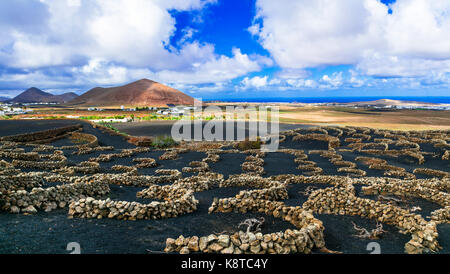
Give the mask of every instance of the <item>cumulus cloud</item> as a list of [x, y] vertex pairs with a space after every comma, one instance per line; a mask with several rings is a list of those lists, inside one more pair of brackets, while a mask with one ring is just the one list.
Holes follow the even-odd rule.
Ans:
[[[352, 87], [397, 85], [401, 87], [448, 86], [450, 81], [450, 0], [398, 0], [388, 6], [377, 0], [278, 0], [257, 0], [255, 22], [246, 30], [271, 54], [269, 58], [235, 48], [230, 57], [216, 53], [214, 44], [200, 42], [195, 40], [197, 30], [191, 27], [183, 29], [175, 47], [169, 44], [176, 31], [176, 22], [170, 11], [193, 11], [199, 16], [196, 22], [201, 22], [202, 10], [208, 5], [215, 4], [217, 0], [117, 0], [113, 1], [91, 0], [16, 0], [12, 1], [0, 1], [0, 80], [3, 86], [13, 90], [26, 84], [47, 87], [114, 85], [142, 78], [149, 78], [178, 87], [200, 92], [233, 89], [231, 80], [242, 77], [237, 89], [251, 90], [332, 89]], [[280, 70], [265, 76], [251, 76], [247, 74], [275, 65]], [[322, 69], [329, 66], [348, 64], [351, 70], [333, 73]]]
[[188, 91], [196, 96], [193, 96], [197, 99], [201, 100], [202, 98], [202, 94], [209, 93], [217, 93], [225, 91], [229, 91], [233, 89], [230, 82], [226, 81], [227, 82], [220, 82], [204, 84], [187, 84], [173, 83], [171, 86], [177, 89], [182, 90], [190, 90]]
[[[3, 62], [10, 67], [31, 68], [60, 65], [69, 65], [91, 59], [99, 58], [120, 63], [131, 66], [148, 67], [154, 69], [168, 69], [185, 66], [193, 59], [203, 60], [205, 51], [209, 50], [207, 46], [198, 44], [188, 44], [185, 49], [175, 53], [169, 52], [166, 48], [170, 38], [175, 30], [175, 19], [169, 14], [169, 9], [187, 9], [200, 8], [205, 1], [196, 0], [180, 1], [153, 1], [139, 0], [95, 1], [54, 1], [42, 0], [41, 5], [47, 9], [47, 25], [44, 31], [36, 32], [30, 32], [10, 24], [7, 30], [10, 34], [11, 40], [11, 48], [2, 58]], [[28, 7], [24, 12], [33, 13]], [[191, 55], [183, 56], [186, 52]], [[10, 7], [5, 7], [7, 12]]]
[[285, 68], [280, 71], [276, 73], [276, 75], [278, 78], [285, 79], [294, 79], [305, 78], [309, 76], [310, 76], [311, 73], [303, 69], [297, 69]]
[[166, 70], [161, 71], [156, 74], [157, 78], [163, 81], [173, 83], [189, 83], [193, 84], [198, 83], [206, 83], [230, 80], [246, 74], [250, 72], [259, 71], [265, 61], [265, 58], [260, 59], [252, 59], [246, 54], [241, 53], [239, 49], [235, 48], [232, 50], [233, 56], [231, 57], [223, 56], [216, 56], [203, 63], [193, 63], [192, 68], [184, 71]]
[[263, 76], [246, 77], [241, 81], [236, 89], [239, 90], [254, 90], [267, 91], [280, 90], [284, 91], [291, 90], [305, 90], [317, 88], [328, 89], [333, 87], [330, 85], [321, 85], [313, 79], [301, 78], [289, 78], [271, 77], [267, 75]]
[[364, 59], [359, 62], [356, 67], [367, 75], [379, 77], [422, 77], [428, 75], [429, 73], [442, 72], [450, 72], [450, 59], [440, 59], [422, 58], [401, 56], [389, 55], [372, 52], [366, 55]]
[[63, 73], [54, 69], [45, 69], [47, 70], [26, 71], [14, 73], [5, 73], [0, 75], [0, 80], [3, 89], [17, 91], [17, 88], [23, 88], [23, 83], [25, 83], [28, 87], [32, 86], [41, 87], [62, 87], [77, 86], [77, 83], [71, 75], [66, 74], [64, 69]]
[[75, 67], [71, 69], [73, 77], [77, 82], [82, 83], [87, 83], [105, 85], [114, 85], [126, 82], [130, 79], [139, 79], [148, 77], [152, 76], [152, 72], [147, 69], [143, 68], [129, 68], [122, 66], [113, 64], [101, 59], [93, 59], [89, 61], [89, 63], [80, 67]]
[[[0, 29], [2, 34], [2, 38], [3, 42], [5, 38], [3, 35], [8, 33], [7, 29], [12, 27], [20, 31], [28, 32], [33, 33], [38, 32], [44, 30], [47, 25], [47, 22], [49, 14], [47, 7], [38, 1], [34, 0], [17, 0], [13, 1], [0, 1]], [[23, 11], [29, 9], [33, 11], [28, 14], [24, 15]]]
[[249, 77], [245, 77], [241, 82], [243, 90], [244, 89], [254, 88], [258, 89], [264, 87], [266, 87], [268, 83], [268, 76], [261, 77], [257, 76], [250, 78]]
[[349, 80], [349, 84], [353, 87], [361, 87], [366, 83], [365, 80], [366, 79], [361, 78], [361, 77], [357, 71], [353, 70], [349, 70], [350, 75], [351, 75]]
[[[356, 65], [359, 70], [367, 75], [405, 77], [424, 76], [432, 71], [448, 71], [450, 58], [450, 2], [446, 0], [398, 0], [388, 7], [378, 0], [324, 0], [310, 1], [304, 0], [294, 1], [284, 0], [278, 1], [258, 0], [255, 24], [248, 29], [270, 53], [278, 64], [284, 69], [298, 69], [321, 66], [347, 64]], [[388, 12], [390, 7], [392, 14]]]
[[315, 80], [311, 79], [289, 79], [287, 80], [286, 81], [287, 85], [292, 88], [298, 88], [302, 89], [307, 88], [317, 88], [319, 85]]
[[385, 27], [385, 31], [386, 39], [389, 44], [389, 53], [396, 55], [404, 55], [419, 58], [438, 60], [446, 59], [450, 59], [450, 2], [445, 0], [436, 0], [432, 1], [422, 0], [399, 0], [392, 5], [393, 15], [387, 17], [387, 23]]
[[43, 0], [33, 0], [27, 1], [19, 0], [12, 5], [0, 3], [0, 15], [18, 11], [23, 13], [21, 17], [27, 19], [14, 21], [0, 18], [0, 29], [3, 35], [0, 44], [0, 66], [21, 71], [6, 75], [1, 78], [9, 84], [23, 80], [28, 84], [38, 75], [42, 75], [42, 83], [48, 79], [44, 75], [51, 68], [57, 68], [63, 73], [69, 74], [62, 77], [52, 75], [56, 80], [70, 78], [72, 84], [80, 83], [93, 84], [117, 84], [145, 77], [165, 82], [190, 84], [226, 81], [260, 69], [269, 63], [268, 59], [260, 56], [243, 54], [239, 49], [233, 49], [232, 56], [219, 55], [215, 53], [214, 45], [193, 40], [194, 29], [185, 29], [176, 49], [170, 46], [170, 39], [175, 31], [175, 20], [169, 12], [173, 10], [184, 11], [199, 10], [210, 4], [214, 4], [217, 0], [117, 0], [113, 1], [91, 0], [63, 0], [59, 1]]
[[259, 29], [258, 37], [262, 45], [269, 51], [280, 66], [287, 68], [299, 68], [312, 67], [320, 65], [349, 64], [357, 61], [365, 48], [376, 46], [374, 37], [381, 35], [381, 29], [377, 26], [381, 25], [388, 8], [384, 5], [375, 0], [347, 0], [343, 1], [327, 0], [309, 1], [305, 0], [295, 1], [284, 0], [280, 1], [257, 0], [257, 18], [262, 19], [262, 26], [252, 28], [253, 34]]
[[343, 83], [343, 79], [342, 72], [335, 72], [330, 76], [329, 76], [326, 74], [322, 76], [321, 81], [323, 83], [331, 87], [336, 87], [334, 88], [341, 86]]

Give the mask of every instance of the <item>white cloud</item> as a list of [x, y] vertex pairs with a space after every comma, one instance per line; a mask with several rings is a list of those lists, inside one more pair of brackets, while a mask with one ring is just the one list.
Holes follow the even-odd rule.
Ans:
[[[320, 86], [316, 81], [312, 79], [300, 78], [292, 78], [270, 77], [267, 75], [263, 76], [245, 77], [240, 83], [236, 90], [255, 90], [268, 91], [281, 90], [279, 91], [289, 90], [310, 89], [319, 87]], [[325, 86], [322, 87], [325, 88]]]
[[255, 35], [260, 34], [258, 33], [262, 30], [260, 30], [260, 26], [257, 24], [253, 24], [255, 25], [252, 25], [247, 29], [249, 32], [250, 33], [253, 35]]
[[253, 88], [258, 89], [264, 87], [266, 87], [268, 83], [268, 76], [260, 77], [258, 76], [254, 76], [256, 77], [248, 78], [250, 77], [245, 77], [241, 82], [243, 90], [244, 89], [248, 89]]
[[432, 72], [450, 72], [450, 59], [446, 59], [438, 60], [422, 58], [387, 55], [372, 52], [367, 54], [361, 62], [357, 64], [357, 68], [361, 71], [370, 76], [387, 77], [420, 77], [425, 76]]
[[[34, 86], [42, 88], [55, 87], [60, 87], [75, 86], [79, 83], [74, 82], [72, 76], [60, 75], [49, 75], [41, 71], [34, 71], [30, 72], [18, 73], [14, 73], [4, 74], [0, 75], [0, 83], [8, 83], [12, 86], [23, 87], [19, 84], [25, 83], [29, 86], [26, 87]], [[8, 88], [8, 85], [7, 85], [2, 88]]]
[[270, 52], [276, 62], [284, 69], [298, 69], [330, 65], [351, 64], [357, 66], [359, 70], [367, 75], [380, 76], [423, 76], [432, 71], [448, 71], [450, 58], [450, 0], [398, 0], [390, 6], [392, 14], [387, 13], [389, 8], [378, 0], [318, 0], [314, 1], [302, 0], [297, 1], [283, 0], [278, 1], [257, 0], [257, 19], [249, 31], [257, 36], [262, 46]]
[[[198, 0], [176, 1], [121, 0], [109, 1], [56, 1], [42, 0], [49, 12], [48, 25], [46, 29], [37, 33], [22, 31], [13, 26], [8, 28], [11, 37], [12, 51], [1, 59], [10, 67], [26, 68], [33, 68], [58, 65], [70, 65], [80, 61], [98, 58], [121, 63], [128, 66], [147, 67], [154, 69], [169, 69], [176, 67], [186, 66], [191, 59], [197, 59], [201, 62], [204, 55], [202, 51], [209, 51], [207, 46], [196, 44], [189, 44], [185, 47], [197, 46], [196, 51], [183, 51], [171, 53], [165, 48], [175, 29], [175, 20], [169, 13], [168, 9], [179, 9], [184, 10], [201, 8], [206, 2]], [[184, 52], [198, 55], [183, 56]], [[24, 12], [33, 12], [28, 9]]]
[[[239, 49], [233, 49], [231, 57], [216, 54], [212, 44], [198, 42], [192, 39], [196, 30], [188, 28], [184, 30], [184, 35], [178, 44], [179, 48], [174, 48], [169, 45], [170, 39], [175, 31], [175, 20], [168, 10], [200, 10], [206, 5], [217, 2], [213, 0], [117, 0], [113, 1], [91, 0], [72, 0], [58, 1], [42, 0], [38, 1], [30, 0], [37, 3], [47, 11], [46, 22], [39, 31], [10, 24], [2, 29], [3, 20], [0, 20], [0, 29], [7, 32], [3, 37], [9, 40], [0, 42], [0, 65], [27, 70], [26, 73], [3, 75], [2, 79], [9, 79], [8, 84], [12, 84], [21, 79], [27, 83], [34, 81], [33, 75], [43, 75], [45, 70], [52, 67], [58, 67], [61, 72], [71, 73], [71, 83], [102, 84], [117, 84], [145, 77], [168, 83], [188, 84], [209, 83], [220, 81], [227, 81], [254, 71], [260, 70], [262, 66], [271, 65], [271, 60], [262, 56], [242, 54]], [[23, 13], [32, 13], [32, 10], [24, 9]], [[47, 78], [43, 76], [42, 81], [45, 82]], [[11, 8], [6, 4], [5, 9]], [[25, 75], [32, 76], [27, 79]]]
[[389, 44], [389, 52], [394, 55], [407, 56], [418, 58], [431, 59], [437, 60], [444, 59], [450, 59], [450, 2], [446, 0], [435, 0], [431, 1], [425, 0], [400, 0], [392, 5], [393, 12], [392, 16], [387, 16], [385, 31], [386, 39]]
[[[194, 85], [206, 83], [213, 83], [213, 86], [209, 85], [212, 92], [224, 87], [225, 83], [230, 80], [253, 71], [259, 71], [261, 68], [260, 61], [251, 59], [248, 55], [241, 53], [239, 49], [233, 49], [233, 56], [231, 57], [213, 55], [212, 51], [209, 60], [204, 63], [195, 63], [190, 67], [183, 70], [171, 70], [153, 71], [147, 68], [129, 67], [112, 62], [105, 59], [98, 58], [90, 59], [87, 64], [77, 67], [68, 67], [58, 68], [58, 73], [51, 69], [50, 74], [40, 70], [35, 70], [23, 73], [4, 74], [0, 76], [0, 82], [16, 84], [25, 83], [42, 87], [52, 86], [56, 87], [79, 86], [107, 86], [116, 85], [144, 78], [152, 79], [175, 87], [187, 88], [194, 90]], [[198, 89], [203, 91], [207, 90], [207, 87]]]
[[317, 82], [315, 80], [311, 79], [289, 79], [287, 80], [286, 81], [287, 85], [293, 88], [316, 88], [319, 86]]
[[258, 59], [252, 59], [246, 54], [241, 53], [240, 49], [234, 48], [232, 57], [223, 56], [213, 56], [207, 61], [203, 63], [194, 63], [191, 69], [181, 71], [171, 70], [164, 70], [156, 73], [156, 77], [162, 81], [173, 83], [188, 83], [192, 84], [205, 83], [209, 83], [227, 81], [246, 74], [250, 72], [259, 71], [264, 63], [266, 58]]
[[[172, 87], [178, 89], [182, 91], [188, 91], [193, 94], [212, 93], [214, 93], [228, 91], [234, 90], [232, 86], [230, 86], [230, 82], [226, 81], [228, 82], [220, 82], [203, 85], [187, 84], [183, 84], [177, 83], [171, 84]], [[201, 97], [195, 96], [195, 98], [199, 99], [203, 99]]]
[[347, 0], [343, 1], [327, 0], [310, 1], [306, 0], [294, 1], [285, 0], [279, 1], [257, 0], [257, 17], [262, 19], [263, 24], [258, 35], [262, 45], [269, 50], [278, 64], [284, 68], [299, 68], [312, 67], [320, 65], [349, 64], [357, 61], [365, 48], [376, 46], [373, 38], [382, 32], [376, 25], [380, 24], [388, 8], [375, 0]]
[[303, 69], [296, 69], [286, 68], [276, 73], [276, 75], [277, 77], [283, 79], [292, 79], [305, 78], [311, 75], [310, 74], [310, 73]]
[[153, 75], [148, 69], [142, 68], [129, 68], [122, 66], [111, 64], [104, 60], [98, 59], [91, 59], [88, 64], [81, 67], [72, 68], [72, 74], [76, 82], [83, 83], [90, 83], [96, 85], [113, 85], [127, 82], [131, 79], [139, 79], [149, 77]]
[[[15, 69], [0, 75], [1, 84], [12, 89], [22, 84], [54, 87], [104, 85], [115, 85], [142, 78], [148, 78], [178, 87], [200, 92], [232, 90], [231, 79], [246, 76], [237, 89], [280, 90], [307, 89], [331, 89], [369, 86], [388, 87], [394, 86], [414, 88], [428, 86], [450, 86], [450, 0], [398, 0], [390, 6], [393, 14], [388, 14], [388, 7], [377, 0], [278, 0], [257, 0], [257, 15], [252, 26], [247, 29], [272, 56], [268, 58], [255, 54], [247, 54], [235, 47], [231, 56], [217, 55], [213, 44], [201, 43], [195, 40], [196, 30], [188, 27], [181, 31], [182, 35], [175, 48], [168, 44], [175, 31], [175, 20], [168, 10], [194, 10], [201, 23], [202, 8], [218, 1], [214, 0], [117, 0], [113, 1], [91, 0], [17, 0], [10, 4], [0, 0], [0, 66]], [[349, 64], [355, 66], [348, 71], [318, 76], [321, 70], [314, 71], [307, 68]], [[282, 70], [266, 76], [249, 77], [248, 73], [260, 71], [263, 67], [273, 66], [275, 62]]]
[[331, 76], [331, 77], [326, 74], [322, 76], [321, 80], [326, 86], [337, 87], [341, 86], [343, 83], [343, 79], [342, 72], [334, 72]]
[[349, 84], [353, 87], [361, 87], [365, 84], [365, 80], [360, 77], [359, 73], [353, 70], [349, 70], [349, 72], [351, 76], [349, 80]]

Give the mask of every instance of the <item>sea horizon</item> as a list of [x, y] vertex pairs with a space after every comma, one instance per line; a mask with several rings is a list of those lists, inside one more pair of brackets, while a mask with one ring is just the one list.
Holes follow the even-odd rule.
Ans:
[[340, 97], [270, 97], [248, 98], [213, 98], [203, 99], [204, 102], [211, 102], [215, 101], [226, 102], [233, 102], [235, 103], [239, 102], [258, 103], [346, 103], [357, 102], [374, 101], [384, 99], [419, 102], [427, 103], [446, 104], [450, 104], [450, 96], [344, 96]]

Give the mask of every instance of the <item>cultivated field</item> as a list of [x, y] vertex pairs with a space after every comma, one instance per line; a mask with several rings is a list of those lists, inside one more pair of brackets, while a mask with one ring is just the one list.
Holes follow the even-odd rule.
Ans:
[[427, 131], [395, 131], [361, 127], [305, 127], [287, 130], [281, 134], [279, 151], [268, 153], [257, 149], [259, 143], [241, 142], [184, 142], [170, 148], [137, 147], [107, 128], [93, 126], [87, 122], [72, 120], [14, 120], [0, 122], [0, 238], [0, 253], [67, 253], [66, 247], [69, 242], [79, 242], [83, 253], [200, 253], [369, 253], [366, 246], [371, 242], [379, 243], [381, 253], [450, 253], [450, 132], [441, 130]]
[[441, 129], [446, 130], [450, 129], [450, 111], [411, 110], [376, 109], [368, 108], [355, 109], [346, 107], [304, 107], [280, 106], [280, 122], [289, 123], [297, 123], [323, 125], [358, 126], [365, 126], [374, 128], [398, 130], [437, 130]]
[[[152, 137], [158, 136], [171, 135], [172, 126], [178, 121], [145, 121], [143, 122], [113, 123], [112, 125], [120, 131], [133, 136], [148, 136]], [[251, 129], [248, 122], [241, 125], [234, 121], [222, 121], [196, 121], [193, 123], [188, 122], [191, 129], [191, 137], [194, 138], [194, 131], [196, 126], [204, 130], [205, 124], [213, 124], [215, 128], [220, 126], [223, 130], [222, 139], [226, 141], [226, 130], [227, 126], [232, 126], [235, 128], [234, 133], [234, 139], [237, 139], [237, 132], [240, 130], [244, 130], [247, 137], [251, 134], [260, 136], [262, 134], [257, 130]], [[279, 131], [284, 131], [299, 128], [310, 127], [312, 126], [306, 125], [292, 124], [278, 123]], [[267, 128], [267, 132], [271, 132], [271, 126], [268, 122]]]
[[[315, 106], [308, 104], [289, 104], [275, 104], [280, 107], [279, 117], [280, 123], [287, 124], [300, 124], [330, 126], [365, 126], [373, 128], [396, 130], [446, 130], [450, 129], [450, 111], [446, 110], [435, 111], [415, 109], [416, 110], [394, 109], [356, 108], [346, 107], [322, 106]], [[119, 110], [120, 106], [114, 109], [110, 108], [106, 108], [102, 111], [88, 111], [87, 108], [74, 108], [65, 106], [51, 107], [45, 107], [39, 106], [33, 108], [34, 112], [26, 114], [16, 115], [10, 119], [40, 118], [41, 119], [60, 119], [78, 117], [87, 119], [94, 116], [96, 119], [118, 117], [132, 117], [137, 121], [148, 121], [149, 117], [153, 117], [151, 123], [160, 120], [167, 120], [171, 117], [154, 117], [156, 112], [147, 110], [143, 111], [125, 111]], [[218, 106], [223, 108], [228, 105], [235, 106], [253, 106], [257, 108], [258, 104], [252, 103], [235, 103], [231, 104], [219, 103], [210, 103], [205, 106]], [[203, 119], [213, 113], [203, 112]], [[122, 126], [133, 128], [130, 124]]]

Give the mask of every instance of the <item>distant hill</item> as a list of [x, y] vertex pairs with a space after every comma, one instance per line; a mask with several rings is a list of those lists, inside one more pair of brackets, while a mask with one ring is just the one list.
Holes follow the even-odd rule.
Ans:
[[397, 100], [385, 99], [381, 99], [380, 100], [361, 102], [356, 102], [348, 103], [346, 104], [357, 105], [355, 104], [362, 105], [370, 105], [385, 106], [392, 105], [390, 106], [407, 105], [439, 105], [434, 103], [430, 103], [411, 101]]
[[69, 105], [90, 106], [162, 106], [166, 106], [167, 104], [182, 105], [193, 105], [196, 100], [180, 91], [151, 80], [145, 79], [141, 79], [141, 80], [117, 87], [105, 88], [97, 87], [90, 90], [78, 97], [68, 103]]
[[55, 98], [59, 101], [57, 102], [66, 103], [80, 96], [72, 92], [68, 92], [60, 95], [54, 95], [53, 98], [54, 100]]
[[10, 97], [0, 96], [0, 102], [3, 102], [11, 100], [11, 98]]
[[37, 88], [33, 87], [28, 89], [12, 99], [7, 101], [13, 103], [64, 103], [69, 101], [79, 96], [72, 92], [59, 95], [54, 95], [43, 91]]

